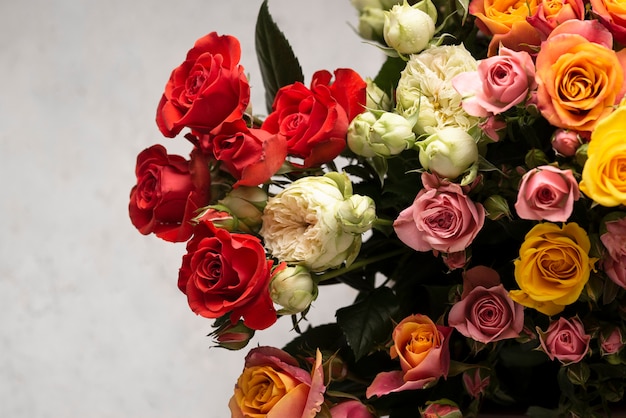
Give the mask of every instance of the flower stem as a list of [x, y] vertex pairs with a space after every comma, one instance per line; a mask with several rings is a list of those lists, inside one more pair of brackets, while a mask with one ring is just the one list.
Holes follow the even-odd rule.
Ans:
[[342, 268], [325, 273], [319, 276], [319, 282], [335, 278], [351, 271], [359, 269], [373, 263], [389, 258], [405, 253], [407, 249], [401, 249], [387, 253], [378, 256], [369, 258], [355, 262], [349, 266], [343, 267]]

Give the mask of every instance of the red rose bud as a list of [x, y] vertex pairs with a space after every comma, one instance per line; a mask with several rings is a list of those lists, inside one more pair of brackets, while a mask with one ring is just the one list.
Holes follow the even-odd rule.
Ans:
[[254, 335], [255, 331], [245, 326], [241, 320], [236, 324], [234, 325], [228, 320], [224, 324], [210, 334], [218, 346], [231, 350], [239, 350], [245, 347]]
[[200, 215], [193, 219], [195, 223], [204, 223], [209, 222], [219, 228], [225, 229], [230, 232], [237, 231], [239, 224], [238, 220], [234, 218], [227, 208], [221, 205], [213, 205], [205, 207], [201, 212]]

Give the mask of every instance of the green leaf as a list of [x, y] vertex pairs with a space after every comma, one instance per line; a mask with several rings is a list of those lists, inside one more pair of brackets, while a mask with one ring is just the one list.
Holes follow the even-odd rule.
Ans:
[[339, 309], [336, 313], [337, 321], [345, 336], [347, 341], [357, 360], [370, 352], [376, 345], [383, 344], [387, 341], [393, 328], [392, 320], [397, 310], [398, 303], [394, 292], [386, 287], [380, 287], [366, 295], [363, 299], [350, 306]]
[[375, 84], [384, 91], [391, 95], [389, 97], [395, 97], [395, 95], [391, 94], [396, 88], [402, 71], [405, 67], [406, 63], [402, 58], [396, 57], [388, 57], [374, 80]]
[[255, 46], [264, 86], [267, 112], [271, 112], [275, 95], [280, 88], [298, 82], [304, 82], [304, 77], [300, 65], [289, 43], [284, 35], [272, 18], [268, 9], [267, 0], [265, 0], [262, 4], [258, 14], [255, 31]]

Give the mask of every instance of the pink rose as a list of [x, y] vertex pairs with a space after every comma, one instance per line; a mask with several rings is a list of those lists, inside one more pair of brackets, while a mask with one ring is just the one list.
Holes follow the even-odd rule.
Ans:
[[490, 383], [490, 377], [488, 374], [485, 378], [481, 377], [480, 368], [476, 368], [473, 373], [468, 372], [464, 372], [462, 378], [464, 386], [468, 394], [474, 398], [479, 398], [483, 394]]
[[452, 404], [448, 401], [445, 403], [441, 403], [435, 402], [431, 403], [424, 409], [420, 411], [421, 418], [461, 418], [464, 416], [458, 406]]
[[574, 201], [578, 200], [580, 196], [578, 184], [570, 170], [564, 170], [548, 165], [544, 165], [531, 170], [524, 175], [520, 184], [517, 199], [515, 206], [517, 213], [522, 219], [533, 220], [545, 220], [553, 222], [566, 222], [572, 212]]
[[607, 251], [603, 259], [603, 270], [613, 282], [623, 288], [626, 288], [626, 216], [619, 219], [605, 223], [606, 228], [606, 232], [602, 234], [600, 238]]
[[385, 395], [389, 393], [425, 388], [434, 384], [441, 377], [447, 377], [450, 363], [449, 338], [453, 328], [437, 325], [426, 315], [416, 314], [403, 319], [395, 328], [392, 335], [394, 344], [389, 351], [392, 359], [399, 358], [401, 370], [378, 373], [366, 391], [367, 398]]
[[537, 328], [541, 347], [551, 360], [557, 359], [565, 365], [576, 363], [582, 360], [589, 350], [589, 344], [591, 337], [585, 333], [584, 327], [581, 321], [576, 317], [569, 320], [561, 316], [557, 321], [553, 321], [545, 332]]
[[516, 338], [522, 330], [524, 323], [523, 306], [512, 301], [508, 295], [508, 292], [500, 282], [498, 273], [493, 269], [483, 266], [478, 266], [466, 271], [464, 279], [464, 291], [461, 300], [454, 305], [449, 312], [448, 323], [463, 335], [474, 340], [485, 344], [503, 339]]
[[411, 206], [400, 213], [393, 225], [399, 239], [407, 245], [417, 251], [425, 251], [434, 250], [449, 253], [463, 251], [469, 246], [483, 226], [486, 212], [481, 204], [473, 202], [469, 197], [465, 195], [460, 185], [443, 180], [441, 182], [435, 174], [423, 173], [422, 178], [424, 188], [419, 192]]
[[289, 417], [298, 418], [313, 418], [320, 411], [324, 398], [325, 387], [323, 383], [322, 358], [321, 353], [317, 351], [316, 359], [311, 373], [301, 368], [295, 358], [280, 349], [269, 347], [259, 347], [251, 350], [246, 357], [244, 369], [235, 386], [234, 394], [229, 403], [232, 418], [256, 417], [279, 418]]
[[530, 55], [524, 51], [517, 52], [502, 46], [499, 51], [499, 55], [494, 56], [480, 61], [476, 71], [465, 72], [458, 75], [452, 80], [453, 87], [463, 96], [462, 105], [464, 110], [472, 116], [485, 117], [502, 113], [525, 100], [529, 92], [536, 88], [534, 63]]
[[534, 14], [526, 19], [532, 25], [543, 35], [543, 39], [547, 38], [554, 28], [565, 21], [575, 19], [580, 20], [584, 20], [585, 10], [584, 2], [581, 0], [562, 0], [558, 1], [540, 0]]
[[561, 128], [556, 130], [551, 139], [552, 147], [557, 154], [566, 157], [571, 157], [575, 155], [577, 150], [582, 144], [581, 138], [577, 131], [570, 130]]
[[618, 353], [622, 349], [624, 345], [622, 334], [619, 328], [615, 327], [609, 334], [600, 333], [600, 339], [601, 349], [602, 355], [610, 355]]
[[374, 416], [367, 407], [362, 403], [358, 401], [354, 400], [350, 400], [338, 404], [330, 409], [331, 417], [334, 418], [374, 418]]

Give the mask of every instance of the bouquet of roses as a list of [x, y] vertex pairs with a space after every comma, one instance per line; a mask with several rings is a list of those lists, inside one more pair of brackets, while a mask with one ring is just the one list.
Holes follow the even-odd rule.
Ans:
[[[240, 45], [235, 37], [211, 33], [197, 40], [182, 64], [174, 69], [158, 106], [156, 121], [164, 137], [184, 136], [192, 145], [189, 158], [170, 154], [159, 144], [139, 153], [129, 207], [131, 221], [142, 234], [155, 234], [166, 241], [187, 243], [177, 283], [194, 313], [213, 320], [215, 344], [230, 349], [243, 349], [255, 332], [268, 328], [284, 315], [292, 318], [295, 338], [284, 347], [251, 348], [229, 404], [233, 417], [450, 417], [475, 416], [482, 410], [525, 412], [532, 416], [604, 417], [621, 404], [626, 386], [626, 290], [626, 49], [626, 7], [612, 0], [574, 0], [507, 2], [500, 0], [352, 0], [358, 15], [355, 31], [388, 57], [375, 78], [364, 78], [349, 68], [316, 71], [308, 83], [289, 44], [263, 2], [256, 22], [256, 47], [266, 93], [267, 117], [251, 113], [249, 84], [240, 61]], [[356, 301], [336, 311], [336, 323], [304, 327], [311, 303], [323, 304], [324, 294], [340, 284], [358, 290]]]

